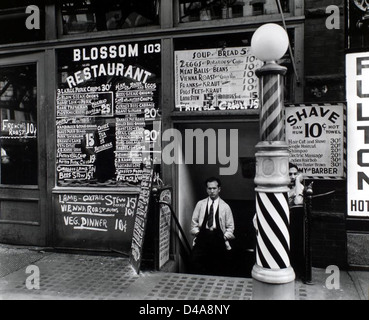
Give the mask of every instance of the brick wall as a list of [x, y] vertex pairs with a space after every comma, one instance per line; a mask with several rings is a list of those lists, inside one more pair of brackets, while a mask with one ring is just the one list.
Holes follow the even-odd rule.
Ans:
[[320, 212], [314, 212], [313, 217], [311, 234], [312, 238], [311, 242], [312, 248], [312, 259], [313, 267], [324, 268], [324, 269], [330, 265], [335, 265], [342, 269], [347, 269], [346, 236], [346, 224], [344, 214], [335, 213], [329, 212], [330, 213]]
[[[312, 201], [312, 220], [311, 233], [312, 255], [313, 267], [324, 268], [330, 265], [336, 265], [343, 269], [346, 268], [347, 260], [346, 210], [347, 199], [346, 190], [346, 180], [314, 180], [313, 189], [314, 197]], [[309, 185], [312, 181], [306, 179], [305, 186]]]
[[[305, 27], [305, 86], [304, 88], [305, 102], [320, 102], [345, 101], [345, 58], [344, 51], [345, 43], [344, 10], [344, 0], [309, 0], [305, 2], [305, 14], [306, 18]], [[330, 14], [326, 14], [326, 8], [330, 5], [337, 5], [340, 9], [340, 29], [329, 30], [326, 26], [326, 21]], [[328, 91], [322, 90], [325, 85]]]
[[[305, 59], [305, 73], [304, 102], [330, 102], [345, 101], [345, 35], [344, 12], [344, 0], [305, 0]], [[325, 268], [330, 265], [336, 265], [342, 268], [346, 268], [347, 262], [347, 251], [346, 220], [345, 216], [346, 208], [346, 181], [327, 181], [315, 180], [313, 188], [315, 195], [328, 193], [333, 190], [335, 193], [313, 199], [313, 215], [311, 235], [313, 267]], [[326, 13], [326, 7], [334, 4], [340, 8], [340, 29], [329, 30], [326, 26], [326, 20], [331, 15]], [[324, 93], [322, 89], [325, 85], [329, 91]]]

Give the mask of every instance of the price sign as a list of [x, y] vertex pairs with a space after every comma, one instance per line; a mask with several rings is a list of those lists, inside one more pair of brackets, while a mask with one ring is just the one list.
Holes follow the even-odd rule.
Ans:
[[290, 162], [294, 163], [303, 173], [306, 178], [321, 179], [329, 179], [333, 178], [340, 179], [344, 178], [345, 171], [344, 154], [344, 141], [345, 137], [344, 114], [344, 104], [331, 105], [325, 104], [323, 105], [292, 105], [286, 108], [286, 117], [287, 121], [286, 130], [287, 141], [289, 145], [290, 155]]
[[[57, 154], [57, 174], [58, 186], [108, 186], [119, 187], [129, 185], [137, 186], [141, 183], [143, 162], [153, 158], [155, 163], [160, 163], [161, 157], [159, 139], [160, 133], [155, 123], [160, 121], [159, 97], [161, 46], [159, 42], [136, 42], [136, 43], [104, 45], [62, 49], [58, 50], [59, 82], [56, 94]], [[118, 220], [117, 227], [122, 229], [124, 224]]]
[[214, 49], [177, 51], [175, 54], [175, 74], [176, 96], [176, 109], [181, 112], [196, 111], [219, 111], [240, 110], [259, 109], [258, 88], [258, 80], [255, 71], [263, 65], [253, 54], [252, 56], [250, 47], [235, 47], [224, 49]]

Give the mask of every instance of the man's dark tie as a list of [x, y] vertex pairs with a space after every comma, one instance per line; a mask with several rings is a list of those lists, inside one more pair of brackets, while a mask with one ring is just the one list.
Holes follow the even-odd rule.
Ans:
[[210, 209], [207, 223], [208, 227], [208, 228], [212, 228], [213, 227], [214, 211], [214, 201], [213, 201], [210, 207]]

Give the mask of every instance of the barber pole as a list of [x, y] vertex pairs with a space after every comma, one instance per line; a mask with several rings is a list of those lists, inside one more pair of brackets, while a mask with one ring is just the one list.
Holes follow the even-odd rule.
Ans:
[[260, 121], [260, 141], [257, 146], [256, 161], [256, 175], [255, 179], [256, 187], [257, 240], [256, 249], [256, 263], [252, 272], [253, 278], [266, 283], [281, 284], [292, 282], [295, 278], [295, 274], [290, 264], [290, 235], [289, 231], [290, 215], [288, 203], [289, 165], [289, 155], [285, 132], [285, 119], [283, 97], [283, 77], [286, 72], [286, 68], [280, 66], [273, 62], [269, 62], [256, 72], [261, 82], [260, 91], [261, 102]]
[[260, 126], [261, 141], [286, 141], [283, 108], [284, 108], [283, 99], [283, 79], [282, 74], [265, 74], [265, 71], [258, 70], [257, 74], [261, 79], [261, 101], [262, 107], [260, 117]]

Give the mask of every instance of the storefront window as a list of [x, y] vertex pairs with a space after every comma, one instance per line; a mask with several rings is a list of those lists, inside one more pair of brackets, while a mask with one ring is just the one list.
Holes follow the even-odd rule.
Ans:
[[159, 96], [161, 83], [161, 43], [157, 41], [150, 41], [63, 49], [58, 51], [58, 68], [59, 76], [56, 105], [57, 153], [57, 180], [59, 186], [111, 186], [140, 185], [144, 164], [155, 155], [154, 150], [159, 150], [157, 145], [160, 135], [160, 123]]
[[346, 48], [356, 50], [360, 49], [369, 48], [369, 39], [368, 35], [369, 29], [369, 4], [368, 0], [364, 1], [360, 0], [347, 1], [346, 19], [347, 21], [347, 34], [348, 38]]
[[[200, 0], [179, 0], [179, 10], [180, 22], [202, 21], [224, 19], [243, 17], [259, 15], [267, 15], [279, 13], [277, 2], [274, 0]], [[290, 11], [290, 0], [282, 0], [281, 3], [282, 10], [286, 13]]]
[[62, 18], [63, 22], [63, 34], [67, 35], [91, 32], [122, 29], [155, 25], [159, 24], [159, 18], [160, 0], [143, 0], [139, 1], [129, 0], [78, 0], [72, 1], [64, 0], [61, 5]]
[[0, 109], [1, 131], [0, 141], [1, 149], [1, 169], [0, 176], [1, 184], [12, 185], [37, 185], [38, 166], [37, 131], [37, 87], [36, 64], [19, 66], [5, 67], [0, 67]]
[[[42, 5], [40, 0], [28, 1], [30, 0], [21, 0], [17, 1], [0, 1], [0, 44], [23, 42], [45, 40], [44, 15], [44, 6]], [[32, 5], [39, 11], [32, 10], [27, 13], [27, 7]], [[31, 27], [27, 28], [26, 22], [29, 17], [31, 20]]]

